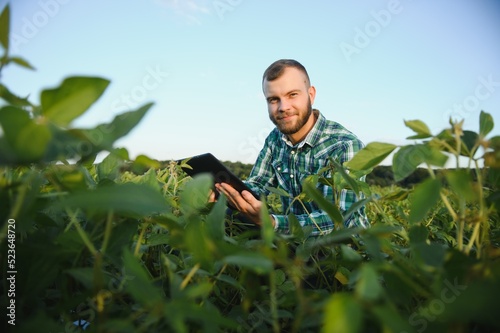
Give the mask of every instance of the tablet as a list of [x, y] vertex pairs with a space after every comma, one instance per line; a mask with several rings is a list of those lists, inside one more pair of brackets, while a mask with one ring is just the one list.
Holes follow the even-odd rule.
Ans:
[[[226, 183], [230, 185], [235, 189], [241, 193], [244, 189], [248, 191], [256, 198], [259, 199], [259, 196], [255, 193], [240, 179], [235, 175], [214, 156], [210, 152], [185, 159], [177, 161], [185, 172], [192, 177], [201, 173], [210, 173], [213, 177], [215, 183]], [[192, 168], [182, 167], [182, 162], [184, 162]]]

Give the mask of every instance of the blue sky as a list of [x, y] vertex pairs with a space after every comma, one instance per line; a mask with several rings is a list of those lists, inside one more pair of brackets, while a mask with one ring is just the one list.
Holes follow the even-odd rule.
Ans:
[[[98, 76], [112, 80], [108, 90], [88, 112], [73, 123], [74, 127], [93, 127], [100, 123], [109, 121], [116, 115], [151, 101], [156, 103], [136, 129], [116, 144], [128, 149], [132, 157], [142, 153], [159, 160], [177, 159], [210, 151], [220, 159], [253, 163], [266, 135], [272, 130], [261, 88], [262, 73], [269, 64], [280, 58], [295, 58], [306, 67], [318, 94], [314, 105], [328, 118], [337, 121], [355, 133], [366, 143], [377, 141], [405, 144], [412, 131], [404, 126], [404, 120], [421, 119], [436, 133], [447, 126], [449, 116], [464, 119], [466, 129], [477, 130], [480, 110], [491, 113], [498, 124], [493, 134], [500, 134], [500, 0], [387, 0], [379, 1], [261, 0], [107, 0], [11, 0], [11, 52], [28, 60], [37, 70], [31, 71], [13, 66], [4, 69], [1, 80], [14, 92], [38, 102], [41, 89], [57, 86], [64, 78], [74, 75]], [[3, 7], [7, 0], [0, 0]]]

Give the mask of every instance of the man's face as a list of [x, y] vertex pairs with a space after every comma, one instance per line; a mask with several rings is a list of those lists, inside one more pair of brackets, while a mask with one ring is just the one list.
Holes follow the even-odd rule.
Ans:
[[312, 112], [312, 103], [314, 102], [315, 92], [314, 87], [310, 87], [304, 73], [297, 69], [292, 67], [287, 67], [280, 77], [272, 81], [263, 80], [263, 90], [268, 106], [269, 118], [283, 134], [290, 135], [298, 133], [308, 121]]

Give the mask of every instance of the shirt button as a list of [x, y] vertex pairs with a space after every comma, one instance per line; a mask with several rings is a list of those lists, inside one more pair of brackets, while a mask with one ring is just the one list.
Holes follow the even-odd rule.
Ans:
[[291, 152], [292, 155], [296, 153], [295, 152], [293, 149]]
[[281, 167], [277, 167], [277, 170], [280, 171], [281, 171]]
[[294, 176], [293, 174], [289, 176], [291, 177], [289, 178], [292, 178], [293, 180]]

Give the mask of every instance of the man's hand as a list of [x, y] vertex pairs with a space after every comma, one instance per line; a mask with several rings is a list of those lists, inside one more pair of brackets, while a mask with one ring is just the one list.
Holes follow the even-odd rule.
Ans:
[[[222, 193], [226, 196], [230, 204], [247, 217], [253, 222], [258, 225], [262, 225], [260, 214], [262, 202], [258, 200], [248, 191], [244, 190], [241, 194], [230, 185], [225, 183], [217, 183], [215, 185], [217, 190]], [[272, 218], [273, 223], [274, 225], [274, 221]]]

